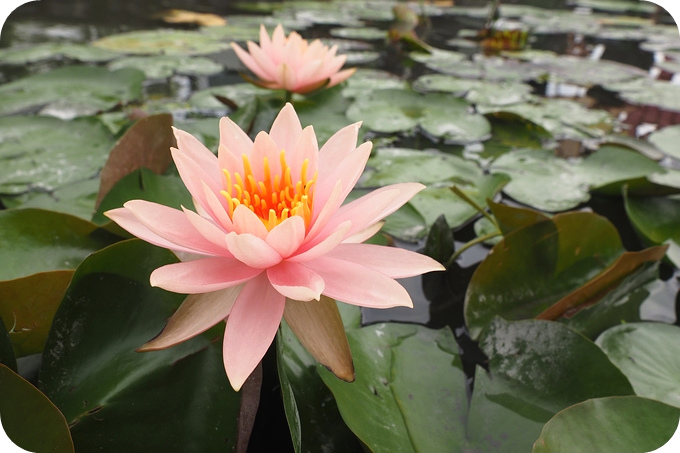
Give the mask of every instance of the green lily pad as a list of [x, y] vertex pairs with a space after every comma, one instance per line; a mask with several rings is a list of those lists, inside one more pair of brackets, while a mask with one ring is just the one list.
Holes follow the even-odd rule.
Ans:
[[386, 39], [387, 34], [385, 30], [372, 27], [362, 27], [358, 28], [346, 27], [341, 28], [332, 28], [329, 32], [333, 37], [348, 39], [371, 40], [382, 40]]
[[[677, 245], [680, 244], [680, 200], [677, 196], [661, 197], [637, 197], [625, 196], [625, 207], [628, 217], [635, 228], [643, 237], [646, 242], [652, 244], [663, 244], [669, 241]], [[673, 261], [676, 266], [680, 266], [680, 262]]]
[[134, 31], [110, 35], [95, 41], [91, 43], [96, 47], [125, 54], [145, 54], [152, 55], [156, 54], [173, 55], [203, 55], [223, 51], [229, 48], [229, 41], [203, 33], [194, 31], [174, 30], [167, 29], [165, 30], [156, 30]]
[[600, 110], [588, 109], [576, 102], [564, 99], [536, 99], [529, 103], [525, 103], [500, 106], [477, 106], [480, 113], [493, 113], [500, 112], [513, 113], [533, 122], [547, 130], [557, 138], [585, 138], [602, 136], [611, 129], [612, 118], [608, 112]]
[[461, 421], [467, 409], [467, 398], [465, 390], [465, 379], [456, 343], [450, 329], [432, 330], [420, 326], [401, 324], [381, 324], [360, 328], [359, 319], [355, 318], [346, 325], [348, 338], [353, 356], [357, 380], [353, 383], [342, 382], [322, 367], [317, 367], [322, 379], [332, 391], [343, 418], [352, 431], [374, 452], [441, 451], [442, 447], [450, 449], [463, 444], [465, 440], [465, 426]]
[[627, 12], [644, 13], [649, 14], [653, 13], [657, 7], [655, 4], [648, 2], [643, 2], [628, 0], [577, 0], [574, 2], [577, 6], [584, 7], [610, 12], [622, 13]]
[[430, 68], [440, 73], [468, 79], [483, 79], [490, 82], [499, 81], [528, 81], [544, 75], [545, 71], [534, 64], [516, 60], [494, 57], [475, 56], [473, 60], [464, 60], [454, 63], [444, 63], [434, 67], [430, 64]]
[[504, 187], [504, 192], [515, 200], [541, 210], [555, 212], [571, 209], [590, 199], [590, 190], [594, 188], [619, 183], [653, 174], [662, 169], [657, 163], [629, 149], [617, 146], [603, 146], [594, 153], [582, 158], [562, 159], [549, 150], [535, 150], [521, 149], [505, 153], [492, 162], [489, 170], [493, 173], [503, 173], [511, 176], [511, 181]]
[[49, 117], [16, 116], [0, 118], [0, 160], [3, 164], [0, 168], [0, 193], [14, 195], [31, 191], [36, 192], [50, 192], [71, 184], [92, 179], [104, 165], [114, 140], [107, 128], [97, 121], [83, 118], [70, 121], [65, 121]]
[[531, 93], [533, 89], [530, 85], [519, 82], [490, 82], [479, 80], [463, 79], [441, 74], [428, 74], [420, 77], [413, 82], [414, 90], [422, 92], [449, 92], [464, 98], [469, 102], [476, 105], [482, 104], [499, 106], [523, 102], [532, 98]]
[[439, 94], [429, 93], [422, 95], [409, 91], [387, 89], [374, 91], [354, 100], [347, 111], [347, 116], [354, 121], [364, 121], [365, 126], [375, 131], [386, 133], [403, 132], [412, 133], [418, 125], [426, 135], [432, 136], [449, 143], [465, 143], [479, 141], [489, 138], [491, 131], [489, 123], [483, 116], [470, 112], [470, 104], [454, 96], [447, 96]]
[[431, 69], [438, 72], [446, 72], [446, 69], [459, 63], [467, 59], [467, 55], [464, 53], [441, 49], [431, 48], [429, 53], [417, 52], [413, 52], [409, 55], [413, 60], [424, 64]]
[[654, 145], [661, 149], [664, 153], [677, 159], [680, 159], [680, 150], [677, 145], [680, 138], [680, 125], [671, 125], [673, 126], [668, 126], [656, 131], [649, 135], [648, 140]]
[[174, 74], [191, 75], [212, 75], [220, 73], [223, 69], [221, 65], [208, 58], [196, 57], [191, 57], [183, 55], [156, 55], [152, 56], [135, 56], [117, 59], [106, 66], [110, 70], [117, 70], [123, 68], [134, 68], [144, 72], [147, 78], [161, 79], [170, 77]]
[[0, 49], [0, 62], [5, 64], [16, 65], [23, 65], [31, 63], [54, 60], [65, 58], [76, 60], [82, 62], [105, 62], [120, 57], [118, 53], [96, 48], [88, 45], [69, 43], [62, 43], [55, 42], [51, 43], [43, 43], [26, 46], [15, 46], [8, 48]]
[[228, 99], [238, 106], [241, 106], [254, 100], [257, 96], [266, 95], [271, 95], [271, 90], [261, 88], [249, 83], [238, 83], [229, 85], [215, 86], [202, 90], [196, 91], [191, 97], [189, 102], [192, 107], [211, 109], [229, 109], [224, 103], [219, 101], [216, 96], [222, 97]]
[[0, 412], [2, 416], [2, 427], [5, 431], [7, 437], [19, 447], [27, 451], [36, 452], [74, 453], [74, 446], [69, 432], [69, 428], [64, 417], [51, 401], [31, 384], [3, 364], [0, 364]]
[[642, 69], [620, 63], [604, 60], [594, 60], [572, 56], [565, 56], [561, 55], [550, 58], [542, 57], [537, 63], [540, 67], [544, 68], [546, 73], [550, 74], [550, 81], [557, 83], [570, 83], [582, 86], [604, 85], [628, 81], [647, 77], [647, 72]]
[[72, 215], [88, 220], [92, 218], [99, 188], [100, 183], [98, 177], [93, 177], [89, 179], [68, 184], [48, 192], [42, 191], [31, 191], [18, 195], [0, 196], [0, 200], [6, 209], [27, 208], [34, 208], [55, 211]]
[[[679, 110], [678, 105], [680, 105], [680, 86], [674, 84], [667, 81], [643, 78], [616, 83], [608, 84], [604, 86], [607, 90], [617, 92], [620, 98], [631, 104], [645, 106], [652, 105], [667, 110], [675, 112]], [[658, 113], [654, 116], [650, 118], [651, 122], [658, 120]]]
[[661, 402], [635, 396], [592, 399], [575, 405], [558, 414], [546, 424], [532, 451], [534, 453], [568, 453], [576, 451], [596, 451], [600, 453], [619, 453], [624, 451], [639, 452], [654, 452], [669, 440], [677, 427], [680, 410]]
[[0, 247], [5, 258], [0, 261], [0, 280], [10, 280], [41, 272], [56, 270], [75, 269], [85, 257], [92, 253], [121, 239], [100, 229], [95, 225], [82, 219], [65, 214], [37, 209], [21, 209], [17, 210], [0, 210]]
[[[567, 296], [577, 291], [615, 263], [625, 253], [616, 229], [606, 218], [582, 211], [555, 215], [552, 219], [537, 222], [510, 232], [495, 247], [474, 273], [468, 287], [465, 299], [465, 317], [471, 336], [475, 339], [484, 327], [497, 315], [507, 319], [524, 319], [536, 317]], [[596, 294], [606, 294], [606, 288]], [[588, 231], [588, 235], [584, 238], [583, 231]], [[637, 268], [633, 266], [629, 273]]]
[[167, 449], [178, 451], [211, 451], [232, 449], [236, 439], [236, 420], [239, 409], [239, 395], [230, 388], [222, 362], [221, 328], [217, 327], [168, 350], [142, 353], [134, 351], [155, 336], [164, 326], [167, 319], [183, 300], [184, 296], [149, 286], [149, 275], [154, 268], [178, 261], [172, 253], [138, 240], [122, 242], [91, 255], [78, 268], [55, 317], [46, 345], [40, 372], [41, 389], [61, 411], [69, 424], [76, 451], [156, 451]]
[[597, 339], [597, 343], [603, 350], [614, 364], [628, 377], [637, 395], [658, 400], [670, 405], [680, 408], [680, 362], [677, 348], [680, 343], [680, 327], [666, 324], [646, 322], [638, 322], [612, 327], [601, 334]]
[[277, 365], [283, 400], [294, 446], [296, 452], [309, 451], [355, 452], [359, 446], [355, 437], [343, 421], [330, 391], [317, 372], [317, 362], [300, 343], [298, 339], [284, 321], [277, 337]]
[[80, 116], [92, 115], [141, 98], [144, 74], [137, 70], [129, 68], [111, 72], [103, 68], [86, 66], [69, 66], [29, 76], [0, 86], [0, 116], [36, 112], [68, 119]]

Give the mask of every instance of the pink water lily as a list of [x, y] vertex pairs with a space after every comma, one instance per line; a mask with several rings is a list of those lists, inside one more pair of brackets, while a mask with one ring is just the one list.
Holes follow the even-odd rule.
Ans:
[[369, 307], [412, 306], [411, 297], [395, 279], [443, 269], [440, 264], [426, 256], [394, 247], [361, 244], [380, 229], [382, 219], [400, 207], [424, 187], [418, 183], [389, 185], [343, 205], [365, 167], [372, 145], [369, 141], [356, 147], [359, 124], [348, 125], [336, 133], [319, 150], [312, 125], [303, 129], [292, 105], [287, 103], [273, 123], [270, 133], [260, 132], [253, 141], [230, 118], [221, 118], [219, 151], [217, 157], [189, 133], [176, 129], [177, 148], [170, 151], [181, 177], [193, 197], [196, 211], [172, 208], [142, 200], [129, 201], [122, 207], [105, 213], [130, 233], [151, 243], [172, 250], [189, 259], [158, 268], [150, 275], [151, 285], [189, 295], [168, 322], [161, 334], [144, 346], [142, 350], [164, 349], [199, 334], [225, 319], [226, 323], [223, 346], [225, 370], [233, 387], [238, 390], [262, 358], [272, 341], [283, 316], [312, 355], [342, 379], [353, 381], [354, 375], [349, 349], [335, 301]]
[[282, 25], [278, 25], [270, 38], [264, 26], [261, 25], [259, 46], [251, 41], [247, 42], [248, 52], [235, 43], [231, 43], [232, 47], [244, 65], [254, 73], [259, 79], [250, 81], [260, 86], [271, 89], [282, 89], [289, 92], [303, 94], [325, 86], [331, 87], [347, 79], [355, 72], [355, 68], [340, 71], [346, 60], [346, 55], [336, 55], [337, 48], [334, 44], [330, 49], [317, 39], [310, 43], [294, 31], [286, 38]]

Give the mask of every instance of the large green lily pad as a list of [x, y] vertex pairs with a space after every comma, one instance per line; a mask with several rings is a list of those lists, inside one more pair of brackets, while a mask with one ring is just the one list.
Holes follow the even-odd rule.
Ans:
[[155, 54], [174, 55], [201, 55], [219, 52], [229, 48], [229, 41], [200, 32], [179, 30], [162, 29], [156, 30], [135, 31], [106, 36], [91, 43], [96, 47], [126, 54], [146, 54], [151, 55]]
[[30, 191], [47, 192], [78, 182], [90, 179], [96, 175], [106, 161], [108, 153], [115, 140], [104, 125], [93, 119], [80, 119], [65, 121], [49, 117], [16, 116], [0, 118], [0, 190], [1, 194], [16, 195]]
[[680, 160], [680, 149], [678, 146], [678, 142], [680, 139], [680, 125], [671, 125], [673, 126], [668, 126], [656, 131], [649, 135], [648, 140], [668, 155]]
[[629, 180], [645, 177], [663, 170], [657, 163], [627, 148], [613, 145], [607, 145], [601, 147], [590, 156], [567, 159], [557, 157], [551, 150], [520, 149], [505, 153], [492, 162], [489, 170], [493, 173], [503, 173], [510, 176], [511, 180], [503, 190], [507, 195], [520, 202], [541, 210], [556, 212], [571, 209], [589, 200], [591, 189], [616, 183], [622, 184]]
[[471, 112], [470, 104], [456, 97], [430, 93], [420, 95], [410, 91], [386, 89], [374, 91], [354, 100], [347, 111], [347, 116], [354, 121], [364, 121], [365, 126], [377, 132], [390, 133], [413, 133], [418, 125], [425, 134], [442, 140], [449, 143], [465, 143], [479, 141], [489, 138], [491, 131], [488, 121], [482, 116]]
[[648, 322], [638, 322], [612, 327], [601, 334], [597, 339], [597, 343], [603, 350], [614, 364], [628, 377], [637, 395], [658, 400], [670, 405], [680, 408], [680, 355], [678, 351], [680, 344], [680, 327], [672, 325]]
[[570, 453], [576, 451], [595, 451], [599, 453], [642, 452], [653, 452], [669, 441], [677, 427], [680, 416], [680, 410], [658, 401], [634, 396], [623, 396], [592, 399], [575, 405], [558, 414], [546, 424], [532, 451], [534, 453]]
[[222, 72], [223, 66], [210, 59], [201, 57], [191, 57], [183, 55], [153, 55], [151, 56], [135, 56], [120, 58], [112, 62], [107, 65], [108, 69], [113, 70], [117, 70], [123, 68], [134, 68], [144, 72], [147, 78], [164, 79], [176, 74], [189, 75], [212, 75]]
[[449, 92], [464, 98], [469, 102], [476, 105], [482, 104], [499, 106], [518, 103], [531, 99], [533, 88], [529, 85], [519, 82], [494, 82], [470, 79], [464, 79], [442, 74], [429, 74], [420, 77], [413, 82], [413, 90], [424, 92]]
[[52, 42], [54, 43], [43, 43], [27, 46], [19, 46], [0, 49], [0, 62], [5, 64], [18, 65], [23, 65], [30, 63], [61, 59], [66, 58], [84, 62], [105, 62], [120, 57], [118, 53], [113, 52], [82, 44]]
[[[677, 196], [661, 197], [639, 197], [625, 196], [625, 207], [628, 217], [635, 228], [642, 236], [645, 241], [652, 244], [659, 244], [668, 243], [680, 245], [680, 200]], [[680, 266], [680, 262], [670, 250], [668, 255], [676, 266]]]
[[47, 72], [29, 76], [0, 86], [0, 116], [36, 112], [64, 118], [92, 115], [96, 113], [110, 110], [118, 105], [122, 105], [141, 98], [142, 94], [142, 83], [145, 78], [144, 73], [135, 69], [127, 68], [112, 72], [100, 67], [80, 66], [67, 66]]
[[46, 345], [40, 372], [41, 389], [62, 412], [70, 426], [76, 451], [160, 451], [165, 449], [184, 452], [229, 451], [235, 444], [239, 396], [230, 388], [222, 362], [221, 329], [216, 328], [168, 350], [142, 353], [134, 351], [155, 336], [164, 326], [167, 319], [184, 299], [183, 295], [171, 293], [149, 286], [149, 274], [154, 268], [178, 261], [172, 253], [138, 240], [119, 243], [92, 255], [79, 266], [56, 315]]

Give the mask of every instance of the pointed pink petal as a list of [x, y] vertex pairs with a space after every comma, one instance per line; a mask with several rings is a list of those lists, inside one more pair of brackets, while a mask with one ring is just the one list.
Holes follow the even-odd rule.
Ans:
[[304, 160], [308, 160], [306, 175], [306, 180], [311, 180], [314, 176], [317, 170], [318, 152], [318, 146], [313, 126], [306, 126], [298, 136], [297, 139], [290, 148], [287, 148], [288, 152], [286, 154], [294, 182], [301, 178], [301, 171]]
[[273, 267], [267, 269], [267, 275], [269, 280], [272, 285], [278, 292], [291, 299], [301, 301], [305, 301], [318, 300], [324, 289], [324, 281], [316, 272], [300, 264], [288, 261], [284, 261]]
[[284, 148], [274, 140], [274, 138], [262, 130], [256, 136], [250, 159], [252, 166], [253, 175], [257, 181], [264, 181], [264, 158], [268, 160], [272, 180], [275, 175], [281, 175], [281, 164], [280, 153]]
[[121, 227], [133, 235], [141, 239], [154, 245], [172, 250], [176, 252], [185, 252], [194, 254], [196, 253], [212, 255], [212, 253], [200, 252], [194, 249], [175, 244], [160, 236], [152, 231], [136, 218], [132, 212], [125, 208], [117, 208], [103, 213], [108, 217], [115, 222]]
[[176, 139], [179, 151], [197, 164], [207, 174], [214, 180], [218, 182], [221, 181], [219, 170], [217, 167], [217, 158], [207, 147], [192, 135], [182, 130], [173, 127], [173, 132]]
[[324, 295], [346, 303], [373, 308], [388, 308], [398, 306], [412, 307], [412, 301], [407, 291], [396, 281], [382, 273], [365, 266], [359, 264], [324, 256], [304, 264], [321, 275], [325, 283]]
[[181, 178], [196, 203], [200, 205], [202, 209], [209, 212], [210, 209], [205, 197], [204, 184], [208, 186], [211, 192], [218, 193], [223, 189], [222, 176], [218, 171], [217, 163], [215, 162], [214, 168], [209, 171], [207, 171], [200, 166], [186, 154], [176, 149], [171, 149], [172, 156]]
[[319, 178], [322, 179], [329, 177], [327, 175], [333, 172], [337, 167], [349, 154], [355, 150], [361, 123], [358, 122], [353, 124], [346, 126], [331, 136], [321, 148], [319, 152], [319, 161], [318, 165], [319, 173]]
[[287, 260], [297, 262], [304, 262], [314, 259], [327, 253], [341, 243], [346, 236], [351, 226], [351, 221], [346, 222], [341, 224], [328, 235], [324, 235], [322, 240], [320, 236], [317, 240], [312, 241], [300, 248], [300, 252]]
[[399, 248], [367, 244], [347, 244], [343, 243], [333, 249], [326, 256], [367, 266], [392, 278], [403, 278], [446, 269], [440, 263], [425, 255]]
[[[229, 147], [222, 143], [220, 143], [218, 147], [218, 164], [221, 171], [227, 170], [229, 173], [238, 172], [242, 173], [243, 169], [243, 154], [236, 155]], [[250, 149], [248, 149], [248, 153], [250, 153]]]
[[[253, 146], [253, 142], [247, 134], [235, 123], [229, 117], [222, 117], [219, 122], [220, 138], [220, 145], [224, 145], [231, 153], [235, 157], [239, 164], [241, 164], [241, 156], [244, 154], [249, 157]], [[231, 161], [220, 161], [220, 170], [225, 169], [233, 171], [235, 170], [229, 166], [234, 165]]]
[[165, 349], [180, 343], [202, 333], [222, 321], [228, 316], [235, 301], [243, 286], [239, 285], [221, 290], [202, 294], [189, 295], [169, 320], [166, 326], [159, 335], [142, 346], [137, 351], [149, 351]]
[[[231, 46], [234, 51], [243, 64], [258, 77], [262, 79], [267, 80], [267, 74], [253, 56], [249, 53], [243, 49], [237, 44], [232, 42]], [[247, 44], [252, 44], [249, 40]]]
[[296, 215], [285, 220], [271, 230], [266, 237], [265, 241], [285, 259], [297, 250], [305, 238], [305, 223], [303, 218]]
[[233, 232], [226, 235], [227, 244], [230, 251], [236, 258], [248, 266], [259, 269], [264, 269], [278, 264], [282, 259], [279, 253], [262, 239], [254, 235], [246, 233], [244, 234], [238, 234]]
[[296, 92], [297, 84], [297, 79], [293, 69], [289, 67], [287, 63], [283, 62], [277, 69], [276, 81], [279, 85], [279, 88], [283, 89], [287, 91]]
[[217, 246], [200, 234], [181, 211], [159, 204], [142, 200], [131, 200], [124, 204], [125, 209], [129, 210], [144, 226], [157, 235], [165, 239], [186, 249], [196, 252], [214, 255], [221, 255], [225, 251], [225, 247]]
[[265, 239], [267, 237], [268, 231], [260, 218], [245, 205], [239, 205], [234, 210], [232, 218], [235, 232], [239, 234], [249, 233], [261, 239]]
[[260, 26], [260, 40], [259, 44], [263, 51], [271, 58], [272, 48], [272, 43], [268, 33], [264, 25], [262, 23]]
[[342, 195], [342, 181], [337, 181], [335, 186], [328, 199], [323, 204], [320, 210], [315, 210], [312, 217], [311, 226], [307, 234], [307, 238], [310, 240], [314, 239], [320, 231], [322, 231], [328, 222], [337, 211], [342, 204], [343, 200], [341, 197]]
[[300, 67], [298, 71], [298, 78], [301, 85], [309, 85], [313, 84], [326, 77], [320, 77], [320, 72], [323, 65], [323, 60], [313, 60]]
[[206, 204], [206, 209], [208, 216], [212, 218], [216, 221], [228, 232], [233, 230], [233, 224], [231, 219], [228, 214], [227, 209], [228, 209], [225, 197], [221, 194], [216, 194], [203, 182], [204, 195]]
[[276, 144], [278, 150], [286, 150], [287, 155], [287, 159], [294, 150], [294, 146], [299, 137], [302, 132], [302, 127], [298, 117], [291, 103], [286, 103], [275, 119], [270, 130], [269, 134], [271, 138]]
[[330, 81], [327, 87], [331, 87], [343, 82], [353, 75], [356, 71], [356, 67], [340, 71], [330, 76]]
[[281, 321], [285, 304], [285, 298], [268, 283], [267, 275], [263, 274], [245, 285], [235, 303], [227, 320], [223, 345], [223, 357], [225, 369], [233, 388], [238, 391], [245, 381], [261, 360], [273, 340]]
[[249, 41], [247, 42], [249, 54], [253, 57], [254, 62], [258, 65], [259, 71], [254, 71], [261, 79], [269, 81], [274, 80], [277, 68], [269, 56], [257, 45]]
[[385, 223], [384, 221], [380, 221], [348, 237], [343, 240], [343, 244], [356, 243], [361, 243], [369, 239], [376, 234], [381, 230]]
[[152, 286], [159, 287], [172, 292], [187, 294], [195, 294], [211, 292], [238, 285], [251, 279], [260, 273], [262, 269], [254, 269], [245, 265], [237, 259], [221, 257], [211, 257], [166, 265], [154, 270], [149, 278]]
[[274, 49], [277, 53], [281, 51], [285, 45], [286, 40], [284, 30], [282, 25], [278, 24], [275, 28], [272, 35], [272, 44], [274, 47]]
[[213, 244], [220, 251], [219, 255], [224, 256], [231, 257], [231, 254], [228, 250], [226, 243], [226, 236], [227, 232], [218, 226], [213, 220], [209, 220], [199, 215], [192, 211], [182, 208], [186, 217], [190, 223], [198, 233]]

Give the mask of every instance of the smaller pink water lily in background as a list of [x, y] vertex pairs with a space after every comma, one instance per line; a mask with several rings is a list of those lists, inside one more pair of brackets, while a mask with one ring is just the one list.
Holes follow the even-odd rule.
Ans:
[[139, 350], [162, 350], [197, 335], [226, 320], [223, 349], [225, 371], [234, 389], [239, 389], [261, 360], [274, 338], [283, 316], [309, 353], [343, 380], [354, 381], [354, 370], [347, 339], [335, 300], [360, 306], [379, 308], [413, 305], [408, 293], [395, 279], [445, 269], [439, 263], [424, 255], [402, 249], [361, 243], [379, 231], [382, 219], [403, 205], [425, 186], [417, 183], [403, 183], [383, 187], [343, 205], [364, 169], [372, 147], [370, 141], [356, 147], [359, 124], [348, 125], [336, 133], [319, 149], [312, 125], [303, 129], [292, 105], [287, 103], [274, 121], [270, 133], [260, 132], [254, 141], [228, 117], [220, 120], [220, 143], [217, 157], [189, 133], [174, 129], [178, 147], [170, 151], [182, 179], [194, 199], [196, 211], [175, 209], [143, 200], [133, 200], [105, 214], [134, 235], [153, 244], [179, 252], [191, 259], [160, 267], [151, 273], [150, 284], [173, 292], [189, 294], [160, 334]]
[[346, 55], [336, 55], [337, 49], [335, 45], [330, 48], [317, 39], [310, 43], [304, 39], [296, 32], [292, 32], [286, 37], [282, 26], [278, 25], [270, 38], [265, 27], [261, 24], [259, 46], [251, 41], [247, 42], [248, 52], [235, 43], [231, 43], [232, 47], [244, 65], [254, 73], [260, 80], [255, 80], [247, 78], [250, 82], [262, 87], [270, 89], [282, 89], [292, 93], [304, 94], [323, 87], [331, 87], [340, 83], [348, 78], [355, 72], [356, 68], [340, 70], [346, 61]]

